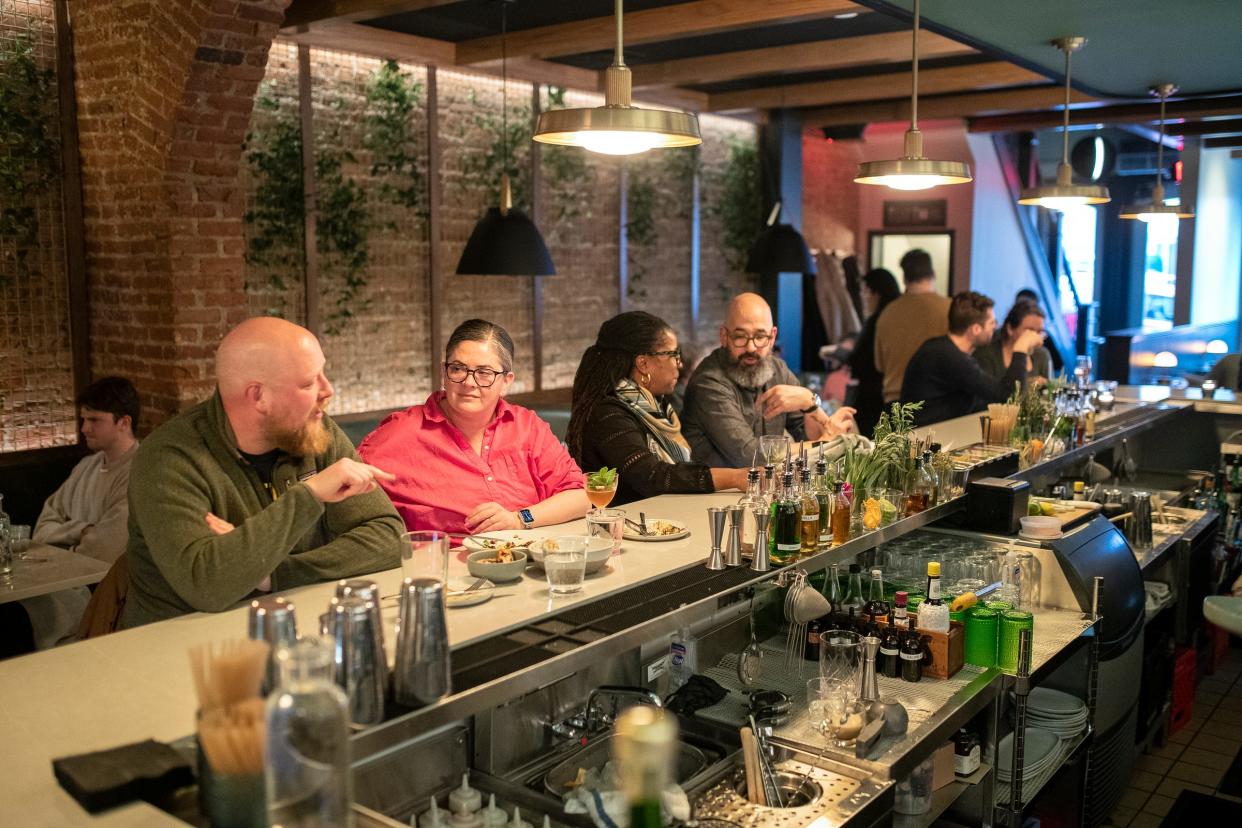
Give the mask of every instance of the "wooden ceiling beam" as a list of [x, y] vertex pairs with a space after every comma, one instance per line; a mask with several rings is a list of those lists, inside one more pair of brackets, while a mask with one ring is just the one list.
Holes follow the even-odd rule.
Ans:
[[[1158, 121], [1159, 104], [1154, 102], [1134, 103], [1079, 107], [1071, 111], [1071, 123], [1152, 123]], [[1064, 115], [1058, 110], [978, 117], [970, 122], [969, 131], [976, 132], [1016, 131], [1053, 128], [1061, 124]], [[1187, 100], [1171, 101], [1167, 104], [1166, 120], [1175, 121], [1182, 119], [1194, 120], [1212, 117], [1242, 115], [1242, 95]]]
[[[702, 84], [758, 76], [910, 61], [911, 35], [907, 32], [886, 33], [732, 52], [632, 66], [634, 88], [668, 85]], [[927, 31], [920, 37], [920, 54], [923, 59], [976, 54], [972, 47]]]
[[293, 27], [311, 24], [320, 21], [334, 20], [348, 22], [373, 19], [396, 13], [417, 11], [451, 4], [459, 0], [294, 0], [285, 13], [285, 27]]
[[283, 39], [310, 47], [353, 52], [374, 57], [446, 67], [456, 64], [456, 48], [455, 43], [381, 29], [350, 22], [330, 20], [282, 30], [280, 34]]
[[1165, 128], [1166, 135], [1173, 136], [1228, 135], [1242, 134], [1242, 118], [1235, 118], [1231, 119], [1190, 121], [1176, 123], [1166, 123]]
[[[1063, 102], [1064, 90], [1059, 86], [1044, 86], [934, 97], [919, 97], [920, 118], [929, 119], [965, 118], [983, 114], [1048, 108]], [[803, 123], [808, 127], [826, 127], [910, 120], [910, 102], [907, 98], [809, 109], [801, 112]], [[1094, 99], [1074, 91], [1071, 101], [1082, 103], [1089, 102]]]
[[[808, 107], [891, 98], [898, 94], [909, 94], [911, 72], [899, 72], [836, 80], [768, 87], [709, 95], [709, 110], [714, 111], [759, 108], [789, 108]], [[1046, 83], [1042, 75], [1006, 62], [997, 61], [970, 65], [924, 70], [919, 73], [921, 93], [932, 94]]]
[[[683, 3], [629, 13], [624, 16], [624, 39], [626, 44], [649, 43], [758, 25], [826, 17], [844, 12], [863, 11], [850, 0], [697, 0]], [[615, 22], [613, 16], [601, 17], [511, 32], [507, 36], [508, 55], [548, 58], [611, 49], [615, 44]], [[501, 37], [497, 35], [463, 41], [458, 44], [458, 60], [464, 65], [500, 59], [501, 55]]]

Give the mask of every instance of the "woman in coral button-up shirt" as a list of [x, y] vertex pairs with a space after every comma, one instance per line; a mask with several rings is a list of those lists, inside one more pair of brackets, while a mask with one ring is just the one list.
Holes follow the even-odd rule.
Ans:
[[429, 396], [425, 403], [387, 417], [358, 447], [363, 460], [397, 476], [393, 483], [381, 483], [410, 530], [437, 529], [459, 535], [555, 524], [582, 517], [589, 508], [582, 472], [543, 420], [530, 410], [506, 402], [502, 397], [513, 381], [513, 342], [505, 330], [494, 323], [472, 318], [458, 326], [446, 345], [443, 389]]

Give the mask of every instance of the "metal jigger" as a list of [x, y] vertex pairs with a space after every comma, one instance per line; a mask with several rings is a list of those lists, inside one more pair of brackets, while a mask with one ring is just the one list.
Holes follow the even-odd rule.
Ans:
[[741, 537], [742, 530], [743, 508], [739, 506], [729, 506], [727, 510], [729, 521], [729, 531], [724, 553], [724, 564], [729, 567], [742, 566], [741, 548], [742, 544]]
[[874, 636], [864, 636], [859, 640], [862, 646], [863, 662], [863, 668], [860, 678], [860, 700], [868, 705], [878, 700], [879, 696], [876, 668], [876, 659], [881, 640]]
[[754, 515], [756, 531], [754, 550], [750, 567], [752, 571], [761, 572], [767, 572], [771, 568], [768, 553], [768, 533], [771, 516], [766, 510], [755, 510]]
[[708, 570], [717, 571], [725, 569], [721, 548], [721, 543], [724, 536], [726, 513], [725, 507], [708, 507], [708, 513], [712, 547], [706, 566]]

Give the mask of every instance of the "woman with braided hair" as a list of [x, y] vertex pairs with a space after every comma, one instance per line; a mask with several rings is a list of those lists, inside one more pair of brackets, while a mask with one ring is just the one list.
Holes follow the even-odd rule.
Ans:
[[690, 461], [690, 448], [681, 433], [679, 419], [666, 398], [676, 386], [681, 356], [675, 332], [661, 319], [646, 312], [636, 311], [619, 314], [601, 325], [595, 343], [586, 349], [574, 379], [572, 411], [567, 433], [569, 451], [585, 471], [607, 466], [618, 469], [619, 479], [616, 504], [669, 493], [706, 493], [733, 488], [746, 489], [746, 469], [714, 468]]

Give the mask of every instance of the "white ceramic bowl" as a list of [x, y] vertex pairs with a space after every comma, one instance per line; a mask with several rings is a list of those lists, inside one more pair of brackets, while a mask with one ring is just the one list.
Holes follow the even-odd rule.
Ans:
[[1046, 516], [1027, 516], [1020, 519], [1022, 534], [1039, 537], [1051, 537], [1061, 534], [1061, 523], [1058, 518]]
[[[592, 573], [600, 570], [605, 566], [612, 553], [612, 539], [600, 537], [590, 537], [587, 544], [586, 573]], [[544, 556], [543, 542], [536, 542], [531, 545], [529, 556], [530, 560], [542, 568]]]
[[520, 578], [527, 564], [527, 555], [524, 551], [514, 549], [513, 554], [514, 560], [510, 562], [497, 563], [488, 561], [496, 556], [497, 552], [493, 550], [485, 550], [470, 553], [467, 558], [467, 568], [469, 573], [476, 578], [486, 578], [495, 583], [514, 581]]

